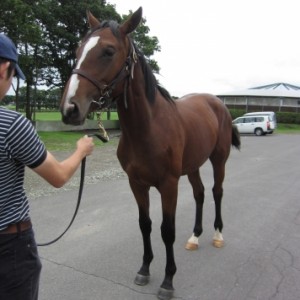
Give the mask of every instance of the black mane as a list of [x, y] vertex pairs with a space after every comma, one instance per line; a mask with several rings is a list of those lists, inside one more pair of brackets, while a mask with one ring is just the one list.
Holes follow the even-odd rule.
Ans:
[[150, 103], [154, 103], [157, 89], [167, 101], [173, 102], [174, 100], [173, 99], [167, 90], [159, 84], [155, 76], [154, 76], [153, 72], [144, 55], [137, 47], [133, 41], [132, 44], [138, 56], [144, 76], [144, 78], [146, 89], [146, 96]]

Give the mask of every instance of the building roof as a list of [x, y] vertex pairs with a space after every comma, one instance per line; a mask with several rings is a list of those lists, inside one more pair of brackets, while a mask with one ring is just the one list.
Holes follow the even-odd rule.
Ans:
[[296, 98], [300, 98], [300, 86], [293, 85], [286, 83], [275, 83], [273, 84], [255, 87], [243, 90], [229, 92], [218, 94], [218, 96], [244, 96], [265, 97]]

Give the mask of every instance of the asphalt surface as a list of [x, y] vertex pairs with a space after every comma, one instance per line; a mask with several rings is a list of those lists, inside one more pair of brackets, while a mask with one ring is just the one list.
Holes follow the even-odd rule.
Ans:
[[[214, 211], [211, 189], [213, 182], [210, 163], [206, 163], [201, 169], [202, 178], [206, 188], [206, 199], [204, 207], [204, 231], [201, 237], [199, 250], [191, 252], [184, 249], [185, 244], [192, 232], [194, 221], [194, 203], [191, 189], [186, 177], [182, 177], [180, 182], [176, 224], [175, 256], [178, 270], [174, 278], [174, 299], [195, 300], [300, 300], [300, 198], [299, 194], [300, 180], [300, 135], [281, 135], [275, 134], [261, 137], [249, 136], [242, 136], [242, 148], [240, 152], [233, 149], [227, 164], [226, 176], [224, 185], [223, 214], [225, 246], [220, 250], [212, 246]], [[160, 235], [161, 207], [159, 194], [153, 189], [151, 193], [151, 213], [153, 224], [152, 236], [154, 260], [151, 266], [151, 276], [150, 283], [143, 287], [136, 286], [133, 281], [142, 261], [142, 241], [139, 229], [137, 208], [126, 178], [111, 181], [107, 180], [85, 186], [82, 204], [77, 218], [68, 233], [59, 241], [51, 246], [38, 248], [43, 264], [40, 288], [40, 300], [149, 300], [156, 299], [156, 293], [164, 277], [165, 259], [165, 250]], [[45, 242], [55, 237], [64, 230], [70, 219], [74, 209], [78, 190], [62, 191], [50, 196], [40, 197], [31, 202], [32, 217], [38, 242]]]

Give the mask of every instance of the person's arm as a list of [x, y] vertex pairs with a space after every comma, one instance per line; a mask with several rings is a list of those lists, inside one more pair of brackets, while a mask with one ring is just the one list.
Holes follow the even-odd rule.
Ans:
[[34, 171], [43, 178], [54, 187], [59, 188], [63, 186], [72, 176], [75, 172], [79, 166], [83, 158], [91, 154], [94, 147], [93, 138], [85, 136], [77, 141], [77, 147], [74, 153], [66, 159], [61, 162], [57, 161], [55, 157], [48, 151], [46, 158], [42, 164], [32, 170]]

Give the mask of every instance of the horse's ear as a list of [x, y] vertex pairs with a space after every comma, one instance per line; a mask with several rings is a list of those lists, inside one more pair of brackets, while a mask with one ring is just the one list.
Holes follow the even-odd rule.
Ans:
[[132, 32], [136, 29], [140, 22], [142, 18], [142, 7], [141, 7], [131, 15], [129, 19], [124, 22], [120, 27], [120, 31], [124, 33], [124, 34], [128, 34]]
[[89, 25], [90, 28], [92, 29], [100, 25], [100, 24], [99, 20], [95, 18], [93, 14], [88, 10], [87, 11], [87, 17]]

